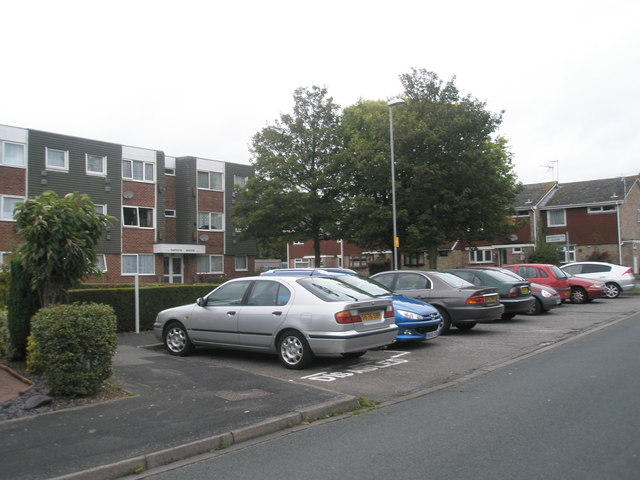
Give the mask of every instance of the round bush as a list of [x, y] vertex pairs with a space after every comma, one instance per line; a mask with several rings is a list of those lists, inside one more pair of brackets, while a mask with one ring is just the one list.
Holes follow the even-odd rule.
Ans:
[[44, 367], [43, 375], [53, 395], [66, 396], [83, 396], [95, 394], [112, 373], [112, 359], [118, 343], [116, 328], [117, 322], [113, 308], [107, 305], [91, 303], [84, 304], [76, 303], [68, 305], [55, 305], [39, 310], [33, 318], [31, 326], [39, 361]]

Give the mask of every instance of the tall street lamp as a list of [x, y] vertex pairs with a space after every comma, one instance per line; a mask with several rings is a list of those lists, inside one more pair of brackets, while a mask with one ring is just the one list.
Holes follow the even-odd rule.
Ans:
[[393, 107], [406, 103], [401, 99], [394, 99], [388, 102], [390, 125], [390, 138], [391, 160], [391, 174], [392, 196], [392, 207], [393, 229], [393, 270], [398, 270], [397, 248], [399, 247], [399, 239], [397, 235], [396, 206], [395, 179], [394, 139], [393, 134]]

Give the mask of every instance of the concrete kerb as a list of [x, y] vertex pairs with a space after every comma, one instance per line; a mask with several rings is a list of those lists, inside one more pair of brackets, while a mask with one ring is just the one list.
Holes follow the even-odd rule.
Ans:
[[342, 414], [356, 409], [361, 405], [356, 397], [344, 396], [342, 398], [308, 407], [246, 427], [163, 450], [78, 472], [54, 478], [50, 480], [112, 480], [134, 474], [139, 474], [146, 471], [203, 454], [210, 453], [217, 450], [222, 450], [234, 445], [294, 427], [308, 421], [312, 421], [325, 416]]

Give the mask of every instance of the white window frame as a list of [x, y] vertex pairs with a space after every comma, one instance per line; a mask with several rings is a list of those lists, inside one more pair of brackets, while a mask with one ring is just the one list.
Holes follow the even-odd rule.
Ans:
[[[196, 265], [198, 274], [224, 274], [224, 255], [198, 255]], [[207, 271], [201, 271], [198, 260], [205, 258], [205, 256], [207, 259], [208, 266]], [[214, 259], [217, 261], [218, 260], [221, 267], [220, 269], [216, 269]]]
[[[87, 153], [85, 155], [85, 166], [87, 175], [102, 176], [106, 176], [107, 172], [107, 156], [102, 155], [98, 155]], [[89, 165], [89, 160], [91, 156], [96, 159], [100, 159], [101, 163], [101, 170], [97, 171], [93, 170], [90, 170]]]
[[8, 267], [8, 263], [7, 260], [11, 253], [12, 252], [4, 251], [0, 251], [0, 265], [7, 265]]
[[[556, 210], [547, 210], [547, 226], [550, 227], [562, 227], [567, 225], [566, 218], [566, 209], [560, 209]], [[562, 223], [553, 223], [551, 222], [552, 218], [552, 212], [561, 212], [563, 218]]]
[[[139, 160], [123, 159], [122, 162], [122, 178], [128, 180], [149, 183], [153, 183], [155, 178], [155, 163], [151, 162], [147, 162]], [[139, 164], [142, 166], [142, 175], [140, 178], [136, 178], [134, 171], [134, 165]], [[128, 168], [124, 167], [129, 164]], [[131, 172], [126, 172], [127, 169]], [[149, 172], [149, 166], [151, 171]]]
[[[46, 147], [45, 150], [45, 162], [47, 170], [64, 171], [68, 172], [69, 168], [69, 150], [63, 150]], [[54, 165], [50, 165], [49, 160], [50, 162], [50, 152], [55, 152], [63, 154], [63, 161], [64, 165], [62, 166]]]
[[[122, 207], [122, 221], [123, 227], [133, 228], [148, 229], [153, 229], [155, 224], [155, 215], [154, 208], [150, 207], [131, 206], [127, 205]], [[150, 218], [151, 218], [151, 226], [140, 226], [141, 210], [147, 210], [151, 212]], [[135, 215], [136, 219], [136, 224], [129, 224], [125, 223], [125, 209], [137, 210], [136, 211]]]
[[[234, 261], [235, 271], [248, 271], [248, 256], [244, 255], [246, 256], [235, 256]], [[242, 265], [241, 264], [239, 268], [239, 259], [240, 261], [244, 260], [244, 266]]]
[[96, 254], [97, 260], [97, 267], [101, 270], [102, 274], [107, 272], [107, 266], [106, 255], [104, 254]]
[[[203, 231], [224, 231], [224, 214], [219, 212], [209, 212], [199, 211], [197, 219], [197, 229]], [[200, 221], [201, 215], [208, 215], [209, 217], [208, 224], [207, 228], [203, 228]], [[220, 217], [220, 228], [214, 228], [212, 227], [214, 223], [212, 220], [214, 215]]]
[[[469, 264], [478, 264], [493, 263], [493, 249], [486, 249], [477, 249], [469, 250]], [[480, 258], [477, 257], [480, 255]]]
[[[154, 254], [121, 254], [121, 271], [123, 276], [134, 275], [155, 275], [155, 258]], [[125, 270], [125, 258], [131, 258], [135, 256], [136, 262], [136, 271]], [[145, 271], [141, 272], [141, 264], [141, 260], [149, 260], [149, 256], [151, 259], [152, 272]]]
[[[18, 167], [24, 167], [26, 164], [26, 145], [22, 143], [17, 142], [5, 141], [0, 141], [0, 165]], [[13, 145], [22, 147], [22, 156], [21, 163], [8, 163], [6, 160], [6, 145]]]
[[175, 168], [169, 168], [165, 167], [164, 174], [170, 176], [175, 176]]
[[565, 244], [560, 247], [560, 250], [562, 254], [564, 259], [561, 263], [571, 263], [576, 261], [575, 252], [576, 245], [569, 245], [568, 248], [568, 252], [567, 249], [567, 245]]
[[[224, 174], [220, 172], [199, 170], [197, 172], [197, 181], [198, 189], [217, 191], [224, 191]], [[200, 180], [201, 174], [207, 174], [207, 186], [200, 186]], [[218, 186], [213, 184], [216, 182], [212, 182], [212, 177], [219, 175], [220, 180], [220, 184], [219, 188], [214, 188]]]
[[20, 202], [24, 202], [26, 198], [21, 196], [5, 195], [0, 195], [0, 221], [8, 221], [12, 222], [15, 221], [12, 213], [11, 214], [11, 217], [5, 217], [5, 203], [7, 199], [15, 200], [14, 206], [11, 210], [11, 212], [15, 209], [15, 203]]
[[515, 254], [520, 254], [524, 253], [523, 248], [524, 247], [513, 247], [512, 249], [512, 253]]
[[165, 209], [165, 217], [172, 218], [176, 218], [176, 210], [172, 209]]
[[598, 206], [588, 207], [588, 214], [600, 214], [615, 213], [616, 211], [616, 206], [614, 205], [601, 205], [603, 206]]
[[294, 260], [294, 267], [297, 268], [308, 268], [310, 267], [310, 263], [308, 259], [302, 258], [297, 258], [295, 259]]
[[526, 209], [518, 209], [517, 211], [516, 209], [516, 214], [513, 216], [516, 218], [521, 218], [530, 217], [531, 211]]
[[234, 185], [237, 185], [241, 187], [244, 187], [249, 177], [245, 175], [234, 175]]

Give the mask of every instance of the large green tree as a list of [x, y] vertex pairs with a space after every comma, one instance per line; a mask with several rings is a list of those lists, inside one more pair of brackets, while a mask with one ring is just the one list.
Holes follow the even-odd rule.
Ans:
[[233, 207], [234, 223], [248, 235], [258, 240], [279, 241], [305, 241], [313, 238], [316, 265], [320, 265], [320, 240], [332, 237], [339, 219], [339, 180], [341, 143], [339, 106], [335, 104], [325, 88], [314, 86], [310, 88], [297, 88], [294, 93], [294, 105], [292, 114], [284, 114], [271, 125], [256, 133], [252, 140], [252, 163], [255, 169], [255, 177], [249, 180], [239, 192], [238, 199]]
[[87, 194], [70, 193], [61, 198], [53, 191], [46, 191], [42, 195], [30, 198], [16, 207], [14, 216], [19, 236], [22, 241], [18, 251], [25, 270], [30, 275], [33, 288], [38, 292], [41, 306], [45, 307], [52, 304], [63, 303], [66, 291], [87, 275], [100, 275], [95, 249], [112, 218], [96, 211], [90, 198]]
[[[405, 252], [428, 251], [431, 266], [436, 267], [438, 246], [458, 239], [471, 247], [475, 241], [492, 240], [508, 233], [513, 227], [509, 219], [518, 186], [506, 140], [497, 134], [503, 115], [489, 112], [485, 103], [468, 96], [461, 96], [452, 79], [444, 83], [435, 73], [415, 69], [401, 77], [406, 104], [394, 107], [394, 132], [396, 167], [397, 224], [401, 250]], [[389, 126], [387, 102], [361, 102], [344, 110], [343, 124], [350, 161], [351, 194], [348, 201], [349, 207], [341, 225], [344, 236], [364, 246], [391, 246], [392, 237]]]

